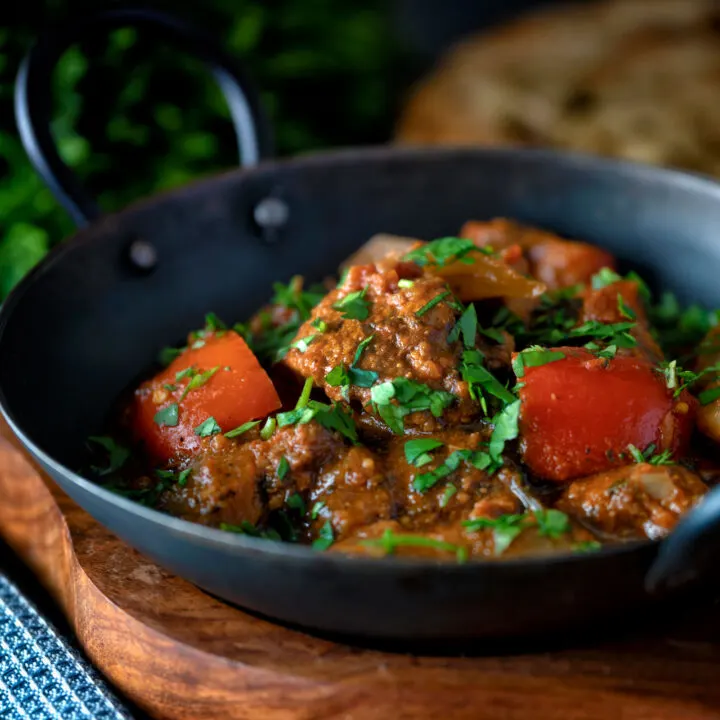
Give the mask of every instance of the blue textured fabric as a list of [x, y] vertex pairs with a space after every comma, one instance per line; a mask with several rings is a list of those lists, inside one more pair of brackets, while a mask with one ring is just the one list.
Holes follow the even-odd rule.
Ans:
[[131, 720], [131, 717], [92, 667], [64, 641], [21, 594], [16, 586], [0, 573], [0, 719], [5, 720]]

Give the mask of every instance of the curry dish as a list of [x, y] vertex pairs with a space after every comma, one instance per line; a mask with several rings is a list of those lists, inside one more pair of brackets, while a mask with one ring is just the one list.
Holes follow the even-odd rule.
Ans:
[[604, 544], [664, 537], [720, 476], [717, 458], [720, 439], [720, 315], [694, 306], [683, 310], [668, 292], [654, 298], [639, 275], [619, 275], [613, 256], [596, 247], [500, 219], [466, 223], [457, 236], [427, 242], [377, 237], [322, 285], [309, 285], [299, 276], [275, 285], [270, 303], [245, 323], [229, 326], [210, 312], [203, 328], [189, 333], [185, 347], [163, 349], [157, 371], [122, 400], [111, 434], [91, 438], [93, 472], [107, 487], [165, 513], [230, 532], [314, 546], [317, 550], [378, 556], [411, 555], [456, 561], [558, 552], [592, 552]]

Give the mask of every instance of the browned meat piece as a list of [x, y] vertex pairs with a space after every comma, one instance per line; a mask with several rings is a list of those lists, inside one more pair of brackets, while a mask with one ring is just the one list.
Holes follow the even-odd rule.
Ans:
[[323, 526], [329, 519], [335, 540], [342, 540], [358, 528], [393, 516], [393, 503], [387, 487], [383, 463], [377, 456], [365, 447], [353, 447], [338, 453], [337, 459], [326, 464], [319, 473], [309, 496], [309, 504], [311, 512], [310, 529], [312, 537], [317, 537]]
[[[213, 438], [208, 452], [197, 457], [191, 467], [191, 471], [184, 486], [173, 485], [163, 498], [160, 507], [170, 513], [200, 523], [214, 525], [222, 523], [238, 525], [245, 521], [255, 525], [264, 521], [269, 511], [281, 508], [293, 493], [307, 493], [319, 469], [347, 450], [341, 438], [313, 422], [291, 426], [277, 430], [270, 440], [254, 440], [241, 444], [219, 435]], [[287, 465], [285, 473], [279, 471], [284, 457]]]
[[614, 268], [615, 264], [613, 256], [598, 247], [582, 242], [562, 239], [551, 233], [521, 225], [506, 219], [499, 218], [488, 222], [469, 221], [461, 229], [460, 236], [472, 240], [480, 247], [489, 246], [496, 250], [505, 250], [517, 245], [522, 249], [529, 264], [529, 271], [532, 277], [546, 284], [550, 290], [568, 287], [578, 284], [588, 284], [592, 276], [604, 267]]
[[[650, 332], [648, 319], [646, 315], [644, 306], [639, 295], [639, 288], [637, 283], [631, 280], [621, 280], [596, 290], [589, 290], [584, 297], [581, 318], [581, 322], [595, 321], [608, 324], [635, 322], [635, 326], [628, 331], [637, 341], [637, 347], [628, 350], [630, 354], [638, 355], [656, 363], [663, 359], [663, 354], [657, 343]], [[619, 297], [620, 295], [625, 308], [623, 312]]]
[[[355, 368], [377, 373], [376, 384], [404, 377], [434, 390], [453, 394], [442, 416], [442, 423], [467, 423], [479, 411], [469, 394], [468, 386], [460, 377], [459, 368], [462, 345], [460, 340], [448, 344], [447, 337], [460, 315], [442, 279], [423, 273], [412, 263], [395, 263], [391, 269], [380, 271], [374, 266], [355, 266], [350, 269], [341, 287], [330, 292], [314, 310], [311, 319], [300, 328], [296, 337], [305, 340], [303, 347], [293, 347], [283, 362], [304, 378], [310, 377], [331, 399], [373, 412], [370, 388], [351, 384], [345, 388], [328, 384], [326, 377], [335, 367], [342, 366], [346, 369], [352, 365], [361, 343], [373, 338], [363, 350]], [[344, 317], [345, 311], [335, 306], [354, 293], [363, 292], [366, 311], [360, 313], [363, 317]], [[433, 430], [440, 424], [428, 411], [419, 411], [405, 417], [405, 426]], [[422, 310], [432, 301], [437, 301], [432, 307]], [[401, 279], [413, 281], [404, 284]]]
[[522, 504], [499, 479], [465, 461], [461, 462], [456, 470], [441, 478], [426, 490], [420, 491], [414, 487], [422, 481], [419, 477], [438, 470], [455, 451], [479, 449], [480, 443], [488, 439], [489, 432], [465, 432], [458, 430], [450, 430], [426, 436], [442, 443], [442, 446], [431, 452], [432, 461], [418, 467], [408, 463], [405, 453], [405, 447], [410, 438], [394, 438], [388, 445], [386, 460], [388, 472], [392, 479], [393, 496], [399, 515], [416, 528], [425, 524], [436, 525], [438, 517], [447, 520], [462, 515], [464, 519], [483, 516], [490, 517], [522, 511]]
[[699, 502], [707, 491], [707, 487], [696, 474], [679, 465], [655, 465], [640, 463], [575, 481], [565, 489], [557, 507], [584, 522], [590, 527], [609, 535], [627, 538], [663, 538], [676, 526], [680, 516]]

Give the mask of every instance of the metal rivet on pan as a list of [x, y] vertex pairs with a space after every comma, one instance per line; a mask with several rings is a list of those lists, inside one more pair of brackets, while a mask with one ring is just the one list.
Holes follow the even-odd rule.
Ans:
[[142, 272], [147, 273], [151, 271], [156, 267], [158, 260], [157, 252], [154, 246], [150, 243], [146, 241], [138, 239], [133, 241], [129, 246], [128, 257], [133, 267]]
[[271, 197], [267, 197], [259, 202], [255, 207], [253, 211], [253, 217], [260, 229], [264, 240], [270, 243], [277, 241], [278, 237], [278, 232], [287, 222], [289, 215], [289, 209], [286, 203], [279, 198]]

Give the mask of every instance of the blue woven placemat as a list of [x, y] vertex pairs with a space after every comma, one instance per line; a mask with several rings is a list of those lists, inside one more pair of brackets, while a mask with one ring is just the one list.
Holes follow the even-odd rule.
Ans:
[[0, 573], [0, 717], [4, 720], [132, 720], [130, 715], [92, 667], [58, 635], [54, 628], [43, 619], [32, 604], [27, 601], [12, 582]]

